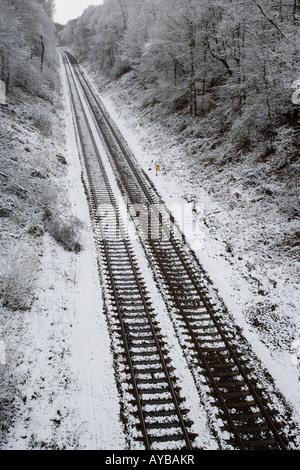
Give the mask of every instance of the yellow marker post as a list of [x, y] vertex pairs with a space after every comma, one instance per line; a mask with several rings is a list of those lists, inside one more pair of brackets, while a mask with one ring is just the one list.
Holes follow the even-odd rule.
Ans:
[[158, 176], [158, 171], [160, 171], [160, 166], [158, 165], [156, 165], [156, 176]]

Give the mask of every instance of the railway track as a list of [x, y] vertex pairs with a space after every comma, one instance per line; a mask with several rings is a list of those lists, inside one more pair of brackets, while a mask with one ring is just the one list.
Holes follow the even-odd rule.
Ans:
[[[212, 398], [217, 411], [216, 417], [223, 422], [223, 430], [228, 434], [227, 445], [235, 449], [261, 449], [265, 450], [286, 449], [288, 444], [273, 407], [258, 380], [240, 346], [241, 337], [239, 331], [226, 323], [226, 317], [220, 303], [216, 308], [211, 300], [205, 274], [188, 244], [151, 182], [139, 167], [124, 140], [72, 55], [68, 53], [62, 53], [67, 71], [77, 129], [88, 178], [96, 230], [99, 235], [99, 249], [106, 266], [105, 275], [110, 286], [110, 297], [115, 313], [112, 320], [126, 352], [126, 369], [134, 399], [135, 412], [138, 417], [139, 436], [148, 450], [163, 442], [164, 448], [193, 449], [192, 422], [183, 406], [167, 352], [167, 340], [162, 337], [163, 333], [157, 329], [155, 320], [157, 313], [148, 296], [130, 244], [117, 209], [112, 215], [110, 224], [106, 212], [103, 225], [98, 208], [107, 205], [118, 208], [113, 192], [88, 121], [82, 99], [83, 94], [91, 111], [120, 189], [127, 201], [127, 208], [135, 225], [147, 257], [153, 268], [157, 282], [172, 315], [173, 322], [195, 380], [201, 383]], [[78, 106], [82, 110], [78, 116]]]
[[[91, 208], [101, 261], [100, 266], [108, 288], [107, 297], [110, 304], [110, 325], [122, 347], [122, 353], [118, 353], [117, 361], [124, 364], [125, 381], [129, 385], [130, 393], [122, 399], [133, 406], [133, 413], [138, 419], [134, 421], [137, 429], [136, 439], [142, 441], [146, 449], [154, 449], [161, 443], [169, 448], [174, 448], [174, 442], [177, 449], [191, 449], [194, 436], [189, 429], [193, 423], [186, 417], [187, 411], [183, 405], [184, 401], [180, 396], [180, 390], [176, 381], [164, 341], [155, 321], [155, 310], [149, 298], [140, 272], [135, 259], [133, 249], [125, 233], [125, 229], [118, 211], [110, 214], [111, 220], [107, 218], [106, 207], [118, 207], [104, 167], [85, 111], [84, 105], [68, 61], [63, 55], [67, 73], [70, 92], [78, 138], [89, 184]], [[103, 207], [104, 213], [99, 213], [98, 207]]]

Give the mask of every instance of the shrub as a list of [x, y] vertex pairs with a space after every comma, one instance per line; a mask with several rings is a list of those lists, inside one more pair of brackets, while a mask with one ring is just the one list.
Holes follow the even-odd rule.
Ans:
[[1, 286], [0, 287], [0, 296], [3, 306], [14, 311], [19, 310], [25, 310], [30, 309], [33, 299], [33, 286], [38, 266], [38, 260], [32, 247], [28, 245], [22, 245], [17, 252], [8, 257], [0, 275]]
[[79, 232], [82, 227], [82, 223], [75, 217], [71, 217], [65, 218], [54, 213], [48, 209], [45, 209], [44, 222], [45, 229], [66, 251], [72, 252], [79, 253], [82, 249], [81, 245], [79, 241]]
[[51, 135], [52, 131], [52, 118], [49, 112], [43, 109], [42, 109], [40, 105], [36, 105], [31, 107], [31, 120], [34, 126], [35, 127], [39, 130], [45, 135], [47, 136]]

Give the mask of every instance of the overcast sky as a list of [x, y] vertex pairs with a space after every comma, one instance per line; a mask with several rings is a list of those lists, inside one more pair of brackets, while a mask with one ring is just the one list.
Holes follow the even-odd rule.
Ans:
[[69, 20], [74, 19], [80, 16], [87, 7], [92, 4], [95, 5], [102, 4], [104, 0], [55, 0], [56, 8], [56, 13], [54, 18], [55, 22], [62, 24], [66, 24]]

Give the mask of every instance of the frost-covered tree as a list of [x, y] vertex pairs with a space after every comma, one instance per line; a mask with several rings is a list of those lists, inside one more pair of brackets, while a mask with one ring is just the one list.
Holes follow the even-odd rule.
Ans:
[[291, 101], [291, 86], [294, 80], [299, 79], [299, 26], [300, 4], [295, 0], [252, 0], [245, 2], [229, 0], [106, 0], [102, 6], [87, 10], [81, 18], [68, 24], [61, 34], [62, 43], [71, 47], [74, 52], [86, 58], [105, 76], [113, 78], [126, 71], [134, 70], [134, 78], [137, 85], [145, 88], [145, 95], [142, 105], [153, 107], [163, 113], [181, 112], [185, 110], [194, 120], [211, 114], [217, 132], [224, 133], [241, 149], [247, 150], [263, 141], [267, 147], [272, 147], [277, 127], [287, 122], [297, 124], [298, 113]]
[[8, 91], [11, 85], [17, 85], [22, 86], [33, 92], [39, 92], [43, 93], [43, 83], [51, 81], [49, 72], [44, 74], [44, 76], [38, 76], [44, 72], [44, 66], [48, 68], [53, 66], [55, 54], [54, 45], [54, 28], [52, 17], [54, 4], [52, 0], [1, 0], [0, 7], [0, 56], [1, 78], [5, 83]]

